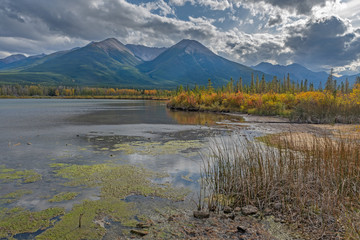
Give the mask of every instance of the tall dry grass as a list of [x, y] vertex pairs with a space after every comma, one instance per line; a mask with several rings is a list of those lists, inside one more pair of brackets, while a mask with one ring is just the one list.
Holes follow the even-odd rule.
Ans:
[[328, 136], [305, 138], [301, 135], [290, 135], [284, 137], [278, 135], [265, 139], [265, 143], [257, 141], [244, 137], [237, 137], [230, 139], [214, 140], [209, 153], [204, 159], [204, 165], [202, 169], [202, 187], [207, 190], [208, 198], [208, 208], [213, 209], [226, 205], [234, 207], [252, 204], [262, 210], [267, 208], [272, 209], [273, 214], [289, 223], [292, 227], [302, 229], [303, 234], [311, 239], [330, 239], [338, 237], [349, 239], [360, 239], [360, 144], [358, 140], [347, 138], [335, 139]]

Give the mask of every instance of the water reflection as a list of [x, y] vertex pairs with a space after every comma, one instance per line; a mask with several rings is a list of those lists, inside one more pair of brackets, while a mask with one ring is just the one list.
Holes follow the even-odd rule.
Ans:
[[184, 111], [168, 110], [170, 109], [167, 110], [168, 117], [169, 116], [175, 120], [178, 124], [189, 125], [202, 125], [213, 126], [219, 124], [220, 124], [226, 121], [235, 122], [244, 122], [244, 119], [242, 117], [217, 113], [204, 112]]

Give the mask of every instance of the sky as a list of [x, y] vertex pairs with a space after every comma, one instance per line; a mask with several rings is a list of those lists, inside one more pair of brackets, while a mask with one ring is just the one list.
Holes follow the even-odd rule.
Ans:
[[27, 55], [47, 54], [85, 45], [92, 41], [100, 41], [113, 36], [123, 43], [140, 44], [153, 47], [168, 47], [184, 39], [197, 40], [219, 55], [248, 66], [252, 66], [262, 62], [285, 65], [293, 63], [299, 63], [314, 71], [334, 69], [338, 75], [360, 73], [360, 0], [159, 0], [155, 1], [141, 0], [0, 0], [0, 58], [19, 53]]

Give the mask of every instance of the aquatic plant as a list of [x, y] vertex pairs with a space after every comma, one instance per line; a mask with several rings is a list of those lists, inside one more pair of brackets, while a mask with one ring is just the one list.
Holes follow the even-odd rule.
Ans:
[[186, 152], [189, 149], [201, 148], [205, 145], [199, 140], [170, 140], [168, 141], [164, 142], [150, 141], [152, 142], [140, 141], [134, 141], [125, 143], [115, 144], [113, 149], [110, 150], [114, 152], [118, 151], [122, 151], [127, 154], [135, 154], [154, 155], [152, 156], [160, 155], [183, 154], [181, 155], [191, 156], [197, 153], [191, 152], [192, 153]]
[[32, 194], [32, 191], [30, 190], [21, 189], [10, 193], [0, 196], [0, 203], [8, 203], [6, 204], [12, 203], [18, 200], [25, 195], [30, 194]]
[[74, 199], [75, 198], [80, 194], [76, 192], [62, 192], [58, 194], [57, 193], [54, 197], [53, 195], [53, 198], [49, 199], [49, 202], [60, 202]]
[[64, 209], [60, 208], [51, 208], [41, 211], [37, 212], [33, 212], [19, 208], [14, 208], [12, 209], [2, 209], [0, 212], [0, 238], [12, 238], [14, 235], [22, 233], [30, 233], [35, 232], [39, 230], [44, 230], [54, 224], [54, 218], [64, 214]]
[[61, 217], [60, 221], [55, 224], [54, 227], [50, 228], [35, 238], [38, 239], [50, 240], [63, 239], [70, 239], [74, 240], [87, 239], [102, 239], [106, 232], [105, 226], [106, 222], [105, 216], [114, 221], [121, 222], [122, 225], [127, 226], [135, 226], [137, 221], [133, 218], [136, 214], [133, 204], [114, 199], [112, 200], [106, 199], [108, 200], [87, 201], [73, 206], [72, 210]]
[[40, 174], [33, 170], [18, 170], [7, 168], [3, 165], [0, 165], [0, 181], [9, 181], [18, 180], [19, 182], [26, 183], [32, 183], [41, 180], [42, 176]]
[[137, 194], [147, 196], [152, 195], [167, 198], [178, 201], [183, 199], [188, 191], [184, 189], [174, 189], [170, 186], [165, 184], [155, 184], [150, 179], [166, 177], [167, 174], [158, 173], [142, 168], [131, 165], [108, 164], [82, 165], [56, 165], [52, 164], [51, 166], [55, 167], [55, 171], [57, 176], [68, 179], [67, 186], [78, 186], [101, 187], [101, 198], [109, 198], [124, 199], [125, 197], [133, 194]]

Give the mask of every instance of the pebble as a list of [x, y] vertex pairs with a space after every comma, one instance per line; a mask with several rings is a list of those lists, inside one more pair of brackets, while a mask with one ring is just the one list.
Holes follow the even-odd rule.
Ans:
[[246, 216], [251, 215], [253, 215], [257, 213], [258, 212], [258, 208], [254, 206], [250, 205], [248, 205], [241, 208], [241, 210], [242, 214]]
[[239, 207], [235, 207], [234, 210], [234, 212], [239, 213], [237, 212], [241, 212], [241, 208]]
[[232, 209], [228, 206], [226, 206], [223, 211], [225, 214], [228, 214], [232, 212]]
[[201, 211], [194, 211], [193, 214], [195, 218], [201, 219], [208, 218], [210, 217], [210, 213]]
[[246, 233], [247, 229], [246, 227], [242, 226], [237, 226], [237, 230], [238, 232], [243, 234]]

